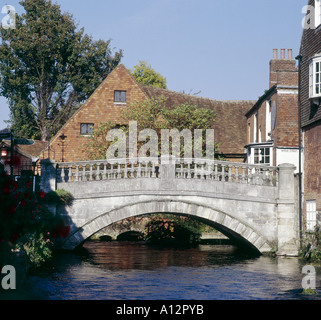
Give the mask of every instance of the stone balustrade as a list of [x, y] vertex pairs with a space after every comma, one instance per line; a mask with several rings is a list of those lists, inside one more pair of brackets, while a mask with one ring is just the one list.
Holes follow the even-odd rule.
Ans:
[[147, 158], [133, 159], [88, 161], [67, 163], [57, 163], [56, 170], [56, 175], [57, 182], [64, 182], [68, 183], [84, 181], [91, 181], [114, 180], [124, 179], [153, 178], [171, 177], [174, 179], [200, 179], [226, 182], [233, 183], [239, 183], [255, 185], [273, 186], [277, 186], [278, 182], [278, 168], [264, 165], [255, 165], [243, 163], [237, 163], [222, 161], [212, 161], [204, 159], [169, 159]]
[[184, 159], [184, 161], [179, 161], [176, 165], [176, 177], [180, 179], [203, 179], [235, 183], [241, 183], [254, 185], [277, 186], [278, 180], [278, 168], [264, 165], [255, 165], [243, 163], [220, 161], [212, 161], [192, 159]]

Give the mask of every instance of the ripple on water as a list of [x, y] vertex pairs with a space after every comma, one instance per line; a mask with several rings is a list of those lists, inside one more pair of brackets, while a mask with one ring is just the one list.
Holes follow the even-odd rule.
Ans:
[[302, 276], [301, 271], [302, 267], [299, 260], [294, 258], [290, 259], [265, 257], [254, 257], [243, 254], [233, 246], [218, 246], [208, 245], [184, 249], [172, 248], [150, 247], [142, 243], [110, 242], [87, 242], [82, 250], [78, 252], [61, 254], [51, 263], [50, 267], [28, 277], [28, 289], [31, 296], [36, 292], [35, 299], [39, 298], [57, 300], [241, 300], [308, 299], [318, 299], [318, 297], [307, 297], [297, 294], [301, 289]]

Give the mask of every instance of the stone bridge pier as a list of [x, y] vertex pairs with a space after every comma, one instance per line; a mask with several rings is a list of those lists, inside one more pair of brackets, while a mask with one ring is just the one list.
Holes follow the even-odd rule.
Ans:
[[46, 192], [59, 189], [63, 189], [73, 194], [74, 200], [71, 206], [57, 208], [57, 214], [61, 214], [71, 226], [71, 234], [62, 245], [65, 250], [73, 250], [94, 234], [112, 224], [128, 218], [157, 213], [168, 213], [191, 216], [210, 225], [231, 239], [260, 253], [275, 252], [279, 255], [290, 256], [297, 256], [299, 248], [299, 230], [297, 200], [297, 184], [294, 174], [295, 166], [286, 163], [275, 167], [198, 159], [162, 161], [158, 159], [145, 158], [141, 159], [108, 160], [67, 163], [58, 163], [47, 160], [42, 161], [41, 187]]

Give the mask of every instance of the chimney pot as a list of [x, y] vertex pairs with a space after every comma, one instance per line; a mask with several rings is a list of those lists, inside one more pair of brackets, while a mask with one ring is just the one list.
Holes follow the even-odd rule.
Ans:
[[278, 49], [273, 49], [273, 59], [278, 59]]
[[288, 49], [288, 59], [291, 60], [293, 59], [293, 56], [292, 49]]
[[281, 59], [285, 59], [285, 49], [281, 49]]

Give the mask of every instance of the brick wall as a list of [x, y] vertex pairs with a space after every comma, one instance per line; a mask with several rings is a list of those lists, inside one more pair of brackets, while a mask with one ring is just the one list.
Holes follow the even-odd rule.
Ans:
[[44, 158], [48, 157], [57, 161], [62, 161], [62, 142], [59, 137], [63, 134], [67, 137], [64, 142], [64, 162], [78, 161], [88, 159], [85, 152], [82, 151], [83, 142], [88, 138], [80, 134], [80, 128], [82, 123], [94, 124], [96, 128], [101, 123], [114, 122], [121, 125], [124, 122], [121, 116], [123, 108], [127, 105], [118, 104], [114, 103], [114, 90], [123, 90], [127, 92], [127, 104], [142, 100], [146, 98], [144, 94], [139, 88], [136, 83], [127, 70], [123, 65], [119, 65], [105, 80], [88, 100], [78, 111], [65, 125], [53, 139], [50, 145], [50, 151], [45, 149]]
[[283, 147], [299, 147], [298, 126], [298, 94], [278, 94], [277, 99], [277, 131], [273, 138], [276, 139], [276, 146]]
[[[304, 191], [303, 214], [304, 221], [305, 221], [306, 207], [306, 200], [316, 200], [317, 204], [317, 211], [321, 211], [321, 171], [320, 167], [321, 147], [321, 106], [316, 107], [312, 106], [311, 100], [309, 98], [309, 61], [314, 56], [321, 53], [321, 28], [316, 29], [312, 28], [303, 30], [301, 41], [300, 53], [302, 57], [301, 70], [301, 81], [300, 85], [301, 105], [301, 110], [302, 126], [304, 133]], [[311, 6], [315, 5], [315, 0], [309, 0], [307, 4]]]
[[[309, 62], [312, 57], [316, 54], [321, 54], [321, 28], [315, 29], [311, 29], [303, 30], [301, 41], [301, 45], [300, 54], [302, 55], [301, 74], [301, 106], [302, 126], [304, 127], [317, 121], [321, 120], [321, 106], [314, 109], [309, 98]], [[314, 0], [309, 0], [309, 5], [314, 6]]]
[[[304, 147], [305, 151], [304, 174], [304, 196], [305, 200], [316, 200], [317, 204], [317, 211], [321, 211], [321, 170], [320, 166], [321, 152], [321, 121], [309, 127], [304, 130]], [[303, 207], [305, 210], [305, 202]]]

